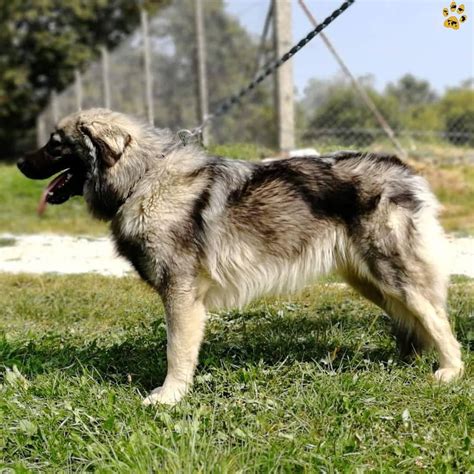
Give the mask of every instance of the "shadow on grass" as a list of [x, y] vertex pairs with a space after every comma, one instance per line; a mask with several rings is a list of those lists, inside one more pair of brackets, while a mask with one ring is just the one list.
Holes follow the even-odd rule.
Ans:
[[[366, 334], [371, 321], [367, 316], [359, 319], [346, 315], [341, 316], [325, 315], [320, 317], [295, 315], [287, 316], [270, 315], [264, 311], [253, 311], [249, 313], [228, 313], [212, 319], [200, 355], [200, 370], [204, 372], [214, 367], [241, 367], [261, 363], [271, 367], [295, 361], [304, 362], [318, 362], [331, 355], [331, 363], [341, 371], [353, 370], [364, 358], [374, 362], [385, 362], [392, 358], [397, 360], [398, 355], [384, 318], [379, 318], [373, 326], [370, 335]], [[59, 369], [67, 373], [78, 374], [85, 368], [98, 374], [102, 379], [125, 384], [131, 376], [133, 383], [143, 389], [153, 388], [162, 382], [166, 373], [166, 333], [161, 320], [151, 327], [142, 329], [138, 332], [124, 334], [120, 341], [102, 334], [93, 340], [55, 334], [46, 334], [36, 339], [9, 341], [5, 338], [0, 339], [0, 358], [5, 366], [17, 365], [20, 371], [29, 377]]]

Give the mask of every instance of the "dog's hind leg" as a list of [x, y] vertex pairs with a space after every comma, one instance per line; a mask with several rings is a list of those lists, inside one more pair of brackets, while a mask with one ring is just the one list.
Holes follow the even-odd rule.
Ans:
[[433, 345], [438, 353], [440, 365], [434, 376], [439, 381], [447, 382], [461, 375], [463, 371], [460, 346], [451, 329], [446, 311], [447, 287], [448, 279], [445, 265], [441, 261], [446, 251], [444, 236], [435, 218], [427, 211], [422, 210], [418, 216], [403, 215], [398, 217], [396, 231], [368, 234], [356, 243], [357, 247], [354, 253], [360, 257], [358, 272], [375, 286], [382, 298], [382, 305], [391, 316], [395, 318], [408, 335], [408, 340], [413, 337], [423, 345]]
[[360, 276], [349, 272], [344, 272], [342, 275], [346, 282], [367, 299], [379, 307], [392, 319], [394, 326], [393, 332], [396, 339], [401, 358], [405, 360], [409, 360], [432, 346], [432, 340], [413, 315], [401, 304], [389, 296], [384, 294], [379, 288], [376, 283], [373, 283], [366, 278]]
[[462, 375], [464, 367], [462, 362], [460, 344], [456, 339], [450, 325], [447, 313], [447, 290], [449, 279], [446, 261], [446, 257], [449, 252], [444, 234], [437, 220], [429, 206], [424, 207], [410, 220], [412, 227], [411, 232], [406, 231], [407, 241], [401, 240], [396, 241], [397, 252], [400, 258], [393, 261], [392, 275], [396, 275], [396, 280], [398, 284], [398, 294], [393, 294], [393, 300], [415, 316], [416, 322], [430, 338], [438, 354], [439, 360], [439, 368], [434, 375], [435, 379], [442, 382], [448, 382]]
[[415, 316], [417, 322], [431, 339], [439, 357], [439, 369], [434, 373], [434, 378], [441, 382], [448, 382], [462, 375], [464, 367], [461, 356], [460, 344], [456, 339], [450, 326], [446, 310], [446, 304], [443, 297], [435, 294], [429, 286], [419, 286], [409, 282], [404, 288], [403, 294], [397, 302], [404, 307], [408, 311]]
[[176, 404], [186, 393], [192, 384], [194, 372], [198, 361], [198, 355], [204, 332], [206, 313], [204, 305], [191, 284], [181, 288], [173, 288], [172, 292], [168, 290], [163, 298], [166, 312], [167, 332], [167, 359], [168, 365], [166, 378], [162, 386], [152, 391], [144, 401], [145, 405], [160, 403], [167, 404]]
[[440, 365], [434, 376], [437, 381], [447, 382], [463, 374], [460, 346], [453, 333], [446, 313], [444, 297], [433, 292], [428, 283], [420, 286], [406, 279], [408, 271], [405, 275], [405, 281], [402, 288], [391, 286], [386, 283], [377, 284], [364, 279], [346, 278], [350, 284], [364, 296], [385, 310], [395, 321], [399, 328], [398, 334], [400, 350], [419, 352], [423, 349], [433, 345], [438, 353]]
[[396, 339], [401, 359], [407, 361], [412, 360], [415, 356], [420, 355], [425, 351], [432, 348], [433, 344], [433, 340], [428, 333], [420, 323], [416, 317], [406, 306], [395, 299], [396, 298], [387, 297], [385, 305], [386, 311], [391, 317], [394, 325], [393, 329], [393, 333]]

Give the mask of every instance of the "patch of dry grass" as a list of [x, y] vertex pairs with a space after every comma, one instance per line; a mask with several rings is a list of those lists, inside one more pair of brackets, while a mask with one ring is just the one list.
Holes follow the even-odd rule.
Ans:
[[417, 165], [416, 168], [426, 177], [443, 206], [441, 217], [441, 221], [444, 227], [448, 232], [452, 232], [466, 234], [474, 234], [474, 166], [466, 165], [435, 166], [433, 165]]

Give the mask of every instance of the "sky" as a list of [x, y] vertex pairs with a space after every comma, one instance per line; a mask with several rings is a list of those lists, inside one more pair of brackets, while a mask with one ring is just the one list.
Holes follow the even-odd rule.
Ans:
[[[352, 72], [358, 76], [369, 74], [375, 76], [375, 87], [380, 90], [389, 82], [393, 82], [407, 73], [429, 80], [436, 91], [443, 92], [446, 88], [456, 86], [462, 81], [474, 76], [474, 0], [457, 1], [464, 4], [467, 21], [461, 25], [459, 30], [446, 29], [443, 25], [445, 19], [442, 14], [443, 7], [449, 7], [451, 0], [358, 0], [328, 27], [325, 32]], [[319, 38], [315, 38], [294, 57], [293, 62], [294, 82], [300, 96], [310, 78], [327, 79], [340, 73], [340, 68]], [[270, 0], [225, 0], [227, 10], [238, 18], [241, 24], [253, 34], [260, 36]], [[309, 32], [312, 28], [297, 0], [292, 0], [292, 13], [293, 35], [295, 43]], [[304, 0], [317, 19], [321, 21], [341, 4], [343, 0]]]

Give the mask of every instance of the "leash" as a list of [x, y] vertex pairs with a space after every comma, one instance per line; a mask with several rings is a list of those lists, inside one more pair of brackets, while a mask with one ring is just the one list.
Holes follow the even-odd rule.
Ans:
[[264, 70], [254, 78], [249, 84], [233, 95], [221, 103], [221, 105], [211, 114], [207, 115], [200, 125], [190, 130], [186, 129], [179, 130], [177, 134], [179, 141], [166, 150], [162, 157], [164, 157], [175, 149], [181, 146], [186, 146], [191, 140], [201, 136], [203, 129], [211, 123], [216, 118], [226, 113], [235, 105], [239, 104], [245, 96], [266, 78], [273, 73], [305, 46], [355, 2], [355, 0], [346, 0], [342, 5], [331, 13], [323, 22], [319, 24], [286, 53], [281, 58], [269, 61], [262, 69]]

